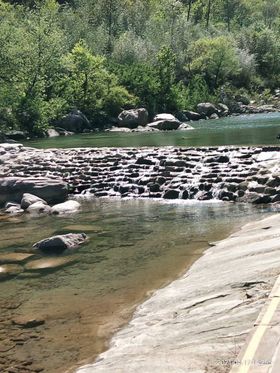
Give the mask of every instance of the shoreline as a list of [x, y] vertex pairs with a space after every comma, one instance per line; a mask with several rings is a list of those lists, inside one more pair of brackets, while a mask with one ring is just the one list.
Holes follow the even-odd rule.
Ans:
[[[131, 321], [112, 338], [108, 350], [100, 355], [93, 364], [80, 367], [75, 373], [110, 372], [179, 372], [227, 372], [231, 367], [223, 362], [234, 360], [242, 347], [280, 272], [280, 265], [277, 255], [280, 245], [276, 238], [280, 236], [280, 214], [276, 213], [267, 218], [249, 223], [224, 240], [213, 243], [187, 271], [184, 275], [164, 288], [155, 291], [152, 296], [138, 307]], [[215, 268], [211, 269], [209, 265], [216, 259]], [[202, 278], [207, 278], [206, 285]]]

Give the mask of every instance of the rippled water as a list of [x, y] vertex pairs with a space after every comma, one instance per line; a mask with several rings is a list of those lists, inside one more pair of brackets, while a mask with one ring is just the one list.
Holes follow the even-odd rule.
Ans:
[[[69, 218], [49, 217], [32, 218], [27, 215], [6, 221], [0, 221], [0, 253], [30, 248], [36, 241], [54, 234], [75, 231], [87, 231], [90, 238], [89, 243], [78, 250], [74, 255], [76, 262], [69, 266], [50, 272], [43, 272], [33, 277], [26, 271], [18, 277], [0, 283], [0, 302], [8, 302], [12, 299], [19, 299], [21, 304], [16, 313], [22, 315], [30, 315], [44, 317], [46, 321], [41, 343], [31, 341], [20, 347], [21, 356], [29, 355], [31, 350], [41, 363], [46, 356], [51, 356], [47, 371], [57, 373], [64, 370], [65, 365], [74, 365], [82, 360], [93, 356], [104, 348], [104, 343], [114, 328], [123, 324], [131, 313], [132, 307], [143, 300], [151, 290], [162, 286], [173, 279], [185, 270], [201, 253], [208, 246], [208, 242], [225, 237], [236, 228], [248, 221], [268, 213], [268, 209], [238, 204], [188, 202], [183, 203], [136, 200], [91, 200], [83, 202], [82, 212]], [[16, 348], [10, 352], [14, 357], [19, 353]]]
[[152, 146], [205, 146], [228, 145], [258, 145], [279, 144], [279, 140], [276, 138], [280, 131], [280, 113], [272, 113], [268, 114], [246, 115], [232, 117], [216, 120], [201, 121], [191, 123], [195, 130], [189, 131], [176, 131], [145, 133], [118, 133], [114, 132], [77, 135], [72, 136], [28, 141], [26, 145], [42, 148], [58, 147], [62, 148], [77, 147], [129, 147]]

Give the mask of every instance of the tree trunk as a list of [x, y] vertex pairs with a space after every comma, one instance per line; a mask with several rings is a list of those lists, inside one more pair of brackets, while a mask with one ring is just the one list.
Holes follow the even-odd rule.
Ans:
[[206, 17], [206, 28], [208, 29], [209, 27], [210, 19], [212, 4], [212, 0], [208, 0], [207, 10]]

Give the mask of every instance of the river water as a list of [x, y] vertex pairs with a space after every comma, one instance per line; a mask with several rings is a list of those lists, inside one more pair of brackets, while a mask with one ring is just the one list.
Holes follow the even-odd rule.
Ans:
[[280, 132], [280, 113], [271, 113], [269, 114], [245, 115], [235, 116], [217, 120], [204, 120], [190, 124], [196, 129], [189, 131], [176, 131], [145, 133], [134, 133], [106, 132], [79, 135], [67, 137], [61, 137], [28, 141], [25, 145], [42, 148], [48, 148], [52, 147], [56, 148], [85, 147], [129, 147], [152, 146], [207, 146], [230, 145], [266, 145], [279, 144], [277, 136]]
[[[271, 212], [269, 208], [240, 204], [189, 201], [171, 202], [136, 200], [100, 200], [83, 200], [81, 213], [67, 218], [49, 217], [32, 218], [27, 215], [20, 217], [0, 218], [0, 254], [29, 250], [36, 241], [59, 233], [86, 232], [90, 238], [89, 242], [69, 257], [74, 261], [58, 269], [31, 272], [25, 269], [19, 276], [0, 282], [0, 372], [17, 364], [21, 373], [27, 361], [31, 368], [39, 365], [43, 372], [60, 373], [94, 359], [105, 347], [112, 333], [127, 322], [136, 306], [149, 296], [153, 290], [165, 285], [183, 273], [202, 253], [208, 246], [209, 242], [224, 238], [247, 222], [258, 219]], [[99, 133], [32, 141], [26, 142], [30, 146], [45, 148], [53, 147], [152, 146], [201, 146], [234, 144], [241, 145], [278, 144], [276, 136], [280, 131], [280, 114], [241, 116], [217, 121], [202, 121], [194, 124], [195, 131], [174, 131], [166, 133]], [[16, 317], [44, 319], [45, 324], [30, 331], [20, 330], [12, 325], [12, 320]], [[28, 264], [37, 257], [27, 260]]]
[[37, 338], [28, 335], [25, 341], [19, 344], [15, 343], [8, 352], [2, 353], [2, 361], [9, 366], [12, 361], [27, 361], [32, 356], [33, 364], [38, 364], [49, 373], [65, 372], [66, 368], [77, 366], [88, 357], [92, 361], [95, 356], [104, 349], [107, 341], [112, 332], [125, 323], [131, 315], [135, 305], [143, 301], [153, 289], [163, 286], [178, 276], [195, 261], [208, 246], [208, 242], [223, 238], [244, 223], [269, 213], [269, 209], [259, 208], [243, 204], [189, 202], [184, 203], [137, 200], [89, 200], [83, 202], [82, 212], [68, 218], [51, 217], [31, 218], [27, 215], [0, 221], [0, 254], [29, 249], [36, 241], [55, 234], [69, 232], [86, 231], [90, 238], [89, 243], [70, 256], [76, 260], [70, 265], [51, 271], [30, 272], [26, 270], [19, 276], [0, 283], [0, 303], [4, 310], [9, 304], [8, 311], [1, 314], [0, 325], [0, 342], [18, 340], [19, 336], [15, 329], [7, 326], [14, 317], [27, 317], [45, 320], [45, 325], [39, 327]]

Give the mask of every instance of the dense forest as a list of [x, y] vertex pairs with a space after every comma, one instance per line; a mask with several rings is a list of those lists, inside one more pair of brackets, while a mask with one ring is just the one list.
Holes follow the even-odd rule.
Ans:
[[0, 130], [21, 129], [33, 134], [40, 135], [74, 107], [81, 110], [88, 118], [93, 127], [101, 125], [117, 115], [123, 108], [146, 107], [151, 114], [163, 111], [172, 112], [194, 108], [198, 102], [208, 101], [219, 102], [224, 95], [231, 96], [239, 94], [251, 97], [268, 97], [271, 92], [280, 85], [280, 0], [80, 0], [58, 1], [53, 0], [29, 1], [0, 1]]

